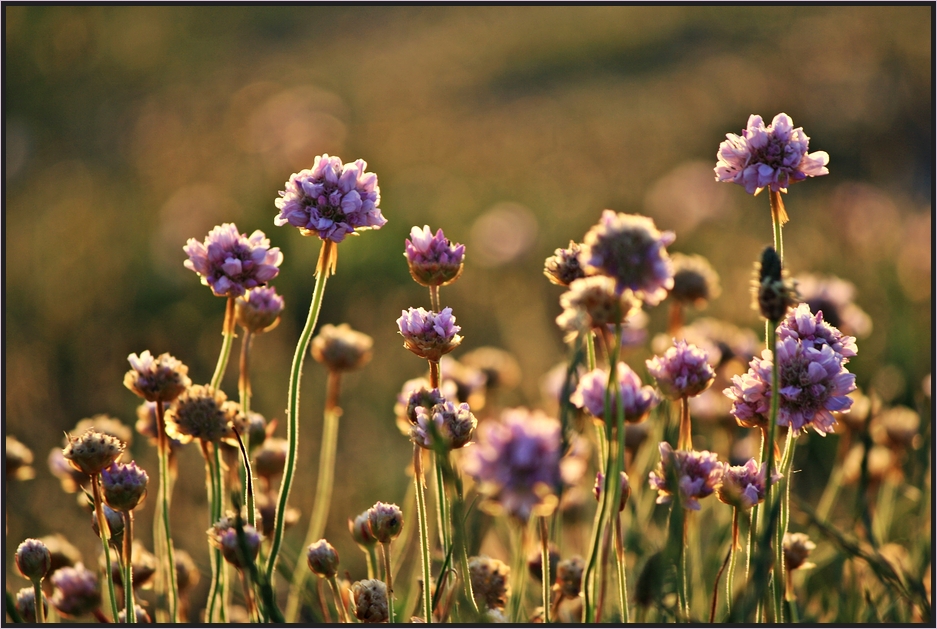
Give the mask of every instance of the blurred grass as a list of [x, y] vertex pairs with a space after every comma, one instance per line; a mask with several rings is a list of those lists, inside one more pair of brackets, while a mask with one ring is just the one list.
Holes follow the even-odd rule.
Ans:
[[[554, 323], [559, 292], [540, 275], [544, 256], [584, 234], [603, 208], [645, 213], [678, 235], [672, 250], [705, 254], [722, 276], [723, 296], [705, 313], [760, 330], [747, 295], [751, 263], [771, 235], [767, 200], [712, 182], [713, 155], [726, 132], [740, 132], [749, 114], [787, 112], [811, 137], [811, 148], [831, 153], [830, 176], [791, 188], [785, 244], [789, 269], [836, 274], [856, 284], [859, 305], [872, 315], [874, 330], [850, 365], [863, 388], [888, 376], [892, 402], [914, 406], [932, 361], [932, 7], [69, 7], [6, 6], [5, 428], [33, 449], [40, 473], [31, 482], [8, 485], [8, 545], [57, 530], [82, 514], [43, 467], [45, 455], [79, 419], [104, 411], [132, 424], [137, 399], [120, 385], [130, 351], [170, 352], [188, 365], [194, 382], [207, 381], [218, 352], [223, 305], [182, 266], [185, 239], [202, 237], [217, 223], [234, 220], [243, 232], [261, 228], [286, 255], [276, 286], [288, 304], [282, 325], [255, 342], [254, 407], [268, 417], [283, 417], [289, 360], [311, 294], [317, 243], [273, 226], [273, 202], [287, 177], [324, 152], [367, 160], [380, 179], [386, 228], [343, 243], [320, 321], [349, 324], [375, 337], [375, 361], [345, 381], [338, 473], [342, 483], [327, 533], [345, 544], [344, 519], [379, 500], [402, 501], [409, 446], [394, 427], [392, 405], [401, 383], [425, 367], [401, 347], [394, 323], [401, 308], [427, 304], [425, 293], [410, 280], [401, 251], [410, 225], [427, 223], [468, 246], [466, 272], [443, 296], [463, 327], [466, 348], [497, 344], [517, 354], [525, 379], [508, 403], [539, 404], [539, 377], [567, 355]], [[311, 508], [325, 372], [309, 360], [303, 389], [301, 466], [294, 501], [307, 517]], [[181, 546], [204, 564], [206, 523], [199, 456], [186, 450], [180, 463], [195, 487], [179, 487], [173, 511]], [[832, 460], [836, 441], [812, 438], [799, 455]], [[828, 469], [805, 470], [805, 492], [819, 496]], [[92, 563], [95, 537], [78, 529], [71, 537]], [[155, 470], [153, 451], [138, 438], [131, 455]], [[650, 311], [652, 334], [664, 329], [664, 312]], [[233, 396], [236, 374], [232, 367], [223, 386]], [[515, 221], [507, 231], [485, 216]], [[149, 531], [149, 504], [137, 530]]]

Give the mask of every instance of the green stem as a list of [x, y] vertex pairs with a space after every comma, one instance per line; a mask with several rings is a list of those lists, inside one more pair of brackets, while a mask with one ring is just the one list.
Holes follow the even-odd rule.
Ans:
[[430, 625], [433, 621], [432, 616], [431, 576], [430, 572], [431, 568], [430, 561], [429, 538], [425, 497], [423, 485], [422, 455], [420, 447], [414, 443], [413, 449], [414, 478], [419, 524], [423, 586], [423, 605], [425, 622]]
[[[223, 509], [223, 482], [221, 471], [220, 448], [215, 444], [210, 445], [203, 443], [203, 452], [206, 462], [207, 485], [210, 491], [210, 526], [214, 526], [221, 518]], [[225, 606], [226, 584], [225, 564], [220, 549], [212, 547], [211, 554], [212, 579], [209, 593], [209, 601], [206, 618], [209, 624], [218, 621], [224, 623], [227, 617]], [[209, 454], [209, 447], [214, 452]]]
[[368, 574], [368, 579], [379, 579], [377, 559], [375, 546], [373, 545], [367, 548], [366, 559]]
[[[169, 466], [170, 446], [168, 437], [165, 432], [164, 407], [162, 402], [156, 401], [157, 421], [157, 439], [160, 481], [158, 496], [158, 516], [154, 521], [154, 537], [162, 540], [162, 549], [166, 555], [160, 557], [159, 563], [162, 577], [158, 582], [169, 587], [169, 615], [172, 623], [178, 623], [179, 597], [174, 558], [174, 552], [170, 524], [170, 505], [172, 488], [171, 474]], [[161, 523], [161, 535], [156, 531]]]
[[539, 523], [541, 546], [541, 571], [542, 599], [544, 614], [544, 624], [550, 624], [551, 620], [549, 612], [551, 604], [551, 596], [549, 542], [549, 536], [546, 518], [545, 516], [538, 516]]
[[[320, 453], [315, 499], [306, 537], [296, 561], [296, 565], [301, 565], [306, 548], [324, 536], [334, 484], [335, 463], [341, 410], [338, 406], [341, 372], [329, 369], [327, 380], [327, 390], [323, 421], [323, 432]], [[285, 616], [288, 623], [296, 622], [299, 612], [301, 595], [310, 571], [305, 570], [294, 570], [292, 578]]]
[[341, 596], [340, 589], [335, 576], [331, 576], [328, 581], [334, 597], [336, 606], [338, 609], [341, 622], [346, 624], [350, 622], [348, 615]]
[[[109, 540], [110, 539], [109, 528], [103, 509], [103, 501], [100, 483], [100, 474], [95, 474], [91, 476], [91, 482], [93, 491], [95, 511], [99, 529], [99, 534], [104, 551], [108, 591], [113, 620], [116, 624], [119, 615], [112, 570], [111, 565]], [[43, 603], [41, 598], [36, 601], [36, 610]]]
[[[42, 578], [33, 581], [35, 615], [37, 624], [43, 624], [46, 622], [43, 595], [41, 587]], [[17, 619], [13, 618], [14, 622], [18, 622]]]
[[451, 542], [450, 518], [449, 509], [448, 498], [446, 494], [445, 483], [443, 475], [443, 470], [438, 459], [439, 456], [446, 456], [445, 453], [433, 452], [432, 459], [435, 475], [435, 485], [437, 508], [437, 514], [438, 524], [440, 531], [440, 537], [441, 547], [444, 555], [448, 552]]
[[[767, 327], [767, 343], [772, 354], [772, 381], [770, 407], [770, 413], [768, 421], [768, 433], [764, 445], [766, 495], [769, 497], [768, 504], [774, 505], [779, 497], [776, 491], [772, 491], [772, 478], [775, 467], [775, 446], [780, 397], [779, 370], [777, 355], [777, 328], [778, 322], [772, 320]], [[783, 572], [783, 560], [775, 571], [775, 578], [771, 580], [771, 571], [765, 571], [765, 591], [771, 591], [777, 608], [781, 598], [781, 584], [777, 581]], [[765, 518], [764, 527], [774, 527], [777, 523], [773, 518]], [[766, 533], [764, 539], [769, 541], [775, 537], [775, 530]], [[782, 550], [776, 542], [776, 550], [779, 554]], [[776, 621], [781, 623], [781, 618], [776, 615]], [[777, 614], [783, 613], [781, 609], [776, 609]]]
[[[251, 396], [250, 375], [249, 369], [250, 363], [250, 352], [253, 340], [253, 335], [251, 331], [245, 328], [243, 332], [243, 337], [241, 342], [239, 384], [239, 394], [241, 411], [245, 418], [250, 421]], [[247, 520], [252, 527], [256, 527], [255, 514], [255, 506], [251, 468], [249, 456], [242, 457], [243, 465], [240, 471], [241, 484], [245, 493], [245, 503], [247, 507]], [[242, 437], [244, 449], [249, 455], [250, 449], [250, 433], [248, 429]]]
[[129, 624], [136, 624], [136, 617], [134, 605], [134, 598], [132, 574], [133, 513], [132, 510], [124, 513], [124, 536], [123, 545], [124, 573], [122, 578], [123, 582], [125, 597], [126, 618]]
[[[689, 606], [688, 591], [686, 575], [687, 570], [686, 559], [687, 555], [686, 548], [687, 527], [688, 515], [684, 510], [684, 515], [682, 531], [682, 542], [678, 547], [677, 573], [679, 602], [680, 610], [680, 617], [686, 622], [689, 618]], [[675, 505], [674, 509], [678, 508], [682, 509], [682, 505]]]
[[[291, 369], [288, 395], [287, 426], [288, 452], [278, 497], [273, 536], [266, 568], [266, 580], [272, 584], [285, 526], [285, 517], [289, 495], [294, 477], [298, 452], [299, 409], [300, 385], [303, 363], [320, 310], [329, 271], [325, 264], [319, 269], [307, 319], [295, 350]], [[336, 246], [332, 241], [323, 240], [319, 259], [329, 261], [335, 257], [331, 249]]]
[[596, 361], [595, 340], [594, 333], [590, 331], [586, 336], [586, 343], [588, 366], [590, 372], [596, 368]]
[[627, 594], [626, 559], [624, 550], [622, 525], [620, 520], [621, 516], [615, 516], [615, 541], [618, 578], [619, 603], [622, 611], [623, 622], [630, 623], [630, 611]]
[[[390, 541], [385, 544], [381, 543], [384, 562], [387, 592], [388, 605], [389, 623], [393, 625], [396, 621], [395, 612], [395, 601], [393, 585], [393, 575], [391, 563], [391, 543]], [[426, 587], [427, 592], [430, 589]]]
[[727, 607], [726, 611], [727, 615], [731, 614], [732, 603], [734, 592], [734, 575], [736, 566], [738, 539], [739, 541], [739, 509], [733, 508], [732, 539], [730, 549], [728, 571], [726, 579], [726, 601]]
[[516, 623], [522, 623], [521, 615], [526, 587], [526, 577], [527, 573], [525, 548], [526, 522], [515, 523], [517, 530], [513, 551], [515, 559], [511, 574], [512, 590], [510, 601], [510, 614], [507, 622]]
[[229, 358], [235, 332], [235, 297], [228, 297], [226, 308], [225, 318], [223, 326], [223, 342], [220, 354], [210, 383], [210, 387], [215, 390], [219, 389], [224, 376]]
[[782, 225], [786, 222], [787, 218], [780, 192], [771, 190], [769, 193], [769, 200], [771, 208], [773, 229], [774, 247], [783, 265], [783, 248]]

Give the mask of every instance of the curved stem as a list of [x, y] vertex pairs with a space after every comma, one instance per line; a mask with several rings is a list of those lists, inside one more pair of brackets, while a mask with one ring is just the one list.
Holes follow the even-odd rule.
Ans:
[[[169, 468], [170, 446], [168, 437], [165, 432], [164, 407], [163, 402], [156, 402], [157, 422], [157, 439], [160, 482], [158, 496], [158, 517], [154, 521], [154, 537], [162, 540], [162, 545], [165, 555], [160, 557], [159, 563], [162, 577], [158, 582], [169, 587], [169, 615], [172, 623], [179, 622], [178, 613], [179, 609], [179, 597], [170, 524], [170, 507], [172, 487], [171, 473]], [[161, 525], [162, 536], [158, 534], [156, 529]]]
[[132, 572], [133, 511], [124, 512], [124, 533], [123, 546], [124, 574], [122, 578], [125, 596], [125, 606], [127, 623], [131, 624], [135, 624], [137, 620], [135, 612]]
[[[295, 565], [301, 565], [307, 547], [322, 538], [325, 531], [333, 491], [335, 464], [341, 410], [338, 405], [340, 388], [341, 372], [329, 369], [323, 421], [323, 428], [314, 504], [305, 540], [301, 547]], [[293, 570], [285, 617], [288, 623], [296, 622], [299, 611], [301, 595], [310, 572], [306, 570]]]
[[[103, 508], [103, 501], [100, 483], [100, 474], [95, 474], [91, 476], [91, 482], [93, 490], [95, 512], [97, 517], [100, 538], [103, 546], [105, 560], [108, 591], [113, 620], [116, 624], [119, 615], [112, 570], [111, 565], [109, 540], [110, 538], [110, 532]], [[43, 603], [41, 598], [36, 601], [36, 609]]]
[[284, 532], [286, 509], [295, 471], [298, 448], [300, 381], [302, 373], [302, 366], [320, 310], [331, 263], [321, 264], [323, 260], [328, 261], [334, 259], [333, 249], [336, 245], [332, 241], [323, 240], [320, 255], [320, 267], [317, 271], [317, 278], [307, 319], [295, 350], [291, 369], [288, 396], [288, 411], [287, 428], [288, 450], [282, 479], [279, 490], [273, 537], [265, 570], [267, 580], [272, 586], [274, 574]]
[[[253, 339], [253, 333], [245, 328], [243, 332], [239, 364], [239, 378], [238, 383], [241, 411], [245, 418], [250, 422], [251, 394], [249, 365], [250, 361], [250, 355]], [[252, 527], [256, 527], [255, 514], [255, 506], [252, 477], [249, 458], [250, 446], [250, 432], [246, 430], [243, 436], [238, 439], [243, 441], [243, 448], [247, 456], [242, 456], [243, 466], [240, 470], [241, 484], [245, 493], [244, 499], [247, 506], [247, 520]]]
[[427, 624], [432, 624], [432, 598], [430, 588], [431, 579], [430, 572], [429, 538], [425, 498], [423, 483], [422, 456], [420, 447], [414, 443], [413, 449], [414, 478], [419, 524], [423, 586], [422, 591], [423, 598], [424, 618]]
[[551, 620], [549, 612], [551, 604], [550, 562], [549, 557], [549, 536], [546, 518], [545, 516], [538, 517], [541, 543], [541, 574], [542, 596], [544, 615], [544, 624], [550, 624]]

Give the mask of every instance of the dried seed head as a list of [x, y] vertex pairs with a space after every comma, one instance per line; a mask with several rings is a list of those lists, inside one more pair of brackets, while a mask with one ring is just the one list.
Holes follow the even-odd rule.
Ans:
[[319, 334], [311, 342], [311, 352], [314, 359], [323, 364], [331, 371], [348, 371], [358, 369], [366, 365], [372, 358], [373, 339], [366, 334], [353, 330], [348, 324], [344, 323], [338, 326], [327, 324], [323, 326]]
[[469, 569], [472, 587], [476, 602], [492, 610], [502, 610], [505, 606], [510, 593], [510, 586], [509, 582], [510, 568], [502, 561], [485, 556], [471, 557], [469, 563]]
[[390, 504], [378, 502], [368, 510], [368, 515], [369, 529], [373, 537], [383, 544], [389, 543], [399, 535], [402, 529], [403, 523], [403, 519], [402, 512], [396, 504]]
[[706, 259], [699, 255], [687, 255], [676, 253], [671, 255], [674, 268], [674, 284], [669, 295], [679, 302], [700, 307], [719, 296], [721, 289], [718, 275]]
[[70, 436], [68, 444], [63, 450], [63, 455], [71, 464], [76, 469], [85, 474], [91, 476], [98, 474], [103, 470], [119, 459], [125, 447], [117, 438], [90, 429], [76, 439]]
[[351, 590], [354, 600], [355, 616], [364, 623], [380, 623], [387, 622], [389, 616], [388, 607], [388, 597], [386, 584], [380, 580], [368, 579], [352, 583]]
[[815, 549], [816, 545], [809, 538], [806, 534], [800, 533], [785, 533], [783, 541], [783, 550], [785, 566], [788, 571], [796, 570], [803, 567], [809, 567], [806, 561], [811, 551]]
[[166, 429], [169, 436], [185, 443], [197, 438], [205, 442], [217, 443], [223, 439], [233, 437], [233, 423], [239, 418], [239, 404], [227, 400], [226, 394], [220, 390], [215, 390], [206, 385], [194, 385], [186, 390], [168, 410], [166, 414]]
[[46, 546], [42, 541], [35, 539], [27, 539], [18, 546], [15, 556], [15, 563], [20, 573], [26, 578], [34, 582], [41, 581], [51, 569], [52, 562], [50, 552]]
[[307, 551], [307, 562], [311, 571], [322, 578], [330, 579], [336, 576], [339, 563], [339, 556], [335, 548], [328, 542], [324, 538], [308, 546]]

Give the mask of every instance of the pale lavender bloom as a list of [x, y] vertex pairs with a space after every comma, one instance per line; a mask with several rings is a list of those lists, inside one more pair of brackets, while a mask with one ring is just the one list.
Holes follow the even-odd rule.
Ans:
[[[645, 418], [650, 409], [656, 406], [660, 400], [652, 386], [644, 386], [637, 374], [625, 362], [618, 362], [617, 375], [624, 413], [624, 420], [630, 422], [640, 422]], [[614, 421], [617, 414], [617, 397], [613, 391], [610, 399], [611, 413], [605, 413], [605, 398], [609, 377], [608, 370], [598, 368], [582, 376], [575, 390], [570, 396], [570, 400], [576, 407], [584, 409], [597, 418]]]
[[630, 289], [637, 298], [650, 305], [656, 305], [667, 296], [667, 292], [673, 288], [674, 268], [665, 248], [675, 240], [675, 234], [670, 231], [659, 232], [651, 218], [639, 215], [633, 215], [604, 210], [598, 224], [594, 225], [586, 234], [580, 254], [580, 262], [587, 275], [606, 275], [615, 278], [618, 292]]
[[656, 380], [663, 394], [671, 399], [696, 396], [709, 387], [715, 378], [715, 373], [708, 361], [706, 352], [684, 340], [675, 341], [675, 345], [667, 350], [663, 356], [657, 356], [645, 362], [650, 373]]
[[191, 385], [191, 381], [188, 376], [188, 367], [166, 352], [155, 358], [147, 349], [139, 355], [132, 353], [127, 357], [132, 369], [125, 374], [124, 385], [140, 397], [152, 402], [171, 402], [184, 392], [187, 387]]
[[434, 236], [427, 224], [421, 229], [415, 226], [411, 229], [410, 238], [405, 240], [405, 254], [411, 275], [416, 282], [424, 286], [444, 286], [452, 283], [460, 276], [463, 266], [465, 249], [465, 245], [451, 242], [445, 237], [442, 229], [438, 229]]
[[475, 478], [482, 493], [508, 514], [522, 521], [527, 521], [537, 507], [550, 507], [545, 504], [548, 495], [552, 495], [560, 484], [561, 428], [559, 421], [548, 417], [539, 411], [532, 412], [523, 408], [505, 410], [500, 421], [487, 421], [479, 427], [479, 440], [477, 446], [468, 450], [464, 463], [464, 471]]
[[283, 256], [278, 247], [270, 248], [270, 242], [262, 231], [256, 229], [249, 237], [239, 232], [235, 224], [225, 223], [213, 228], [202, 243], [191, 237], [183, 249], [189, 257], [183, 265], [199, 275], [203, 285], [210, 286], [215, 296], [234, 297], [242, 296], [248, 290], [265, 284], [277, 276]]
[[[766, 490], [766, 480], [765, 471], [767, 467], [767, 463], [762, 464], [760, 468], [753, 457], [743, 465], [733, 466], [724, 463], [724, 472], [721, 485], [717, 491], [717, 497], [723, 502], [741, 510], [747, 510], [765, 500]], [[772, 483], [775, 483], [781, 479], [782, 475], [776, 471], [772, 475]]]
[[450, 401], [444, 400], [429, 407], [419, 406], [415, 407], [416, 424], [411, 427], [410, 434], [411, 440], [422, 448], [429, 449], [434, 449], [434, 439], [439, 438], [446, 449], [458, 449], [470, 444], [478, 421], [471, 412], [468, 404], [464, 403], [456, 405]]
[[544, 274], [552, 284], [564, 286], [569, 286], [573, 281], [584, 277], [585, 275], [579, 261], [580, 244], [570, 241], [568, 249], [557, 248], [552, 256], [545, 259], [544, 268]]
[[[847, 395], [856, 389], [855, 378], [843, 365], [843, 358], [824, 342], [815, 348], [811, 343], [805, 344], [791, 337], [777, 341], [781, 398], [779, 403], [778, 424], [799, 431], [812, 427], [821, 435], [833, 432], [836, 422], [833, 412], [848, 412], [854, 401]], [[741, 425], [752, 427], [766, 425], [770, 414], [773, 354], [770, 350], [763, 350], [761, 358], [753, 357], [748, 373], [733, 377], [732, 386], [724, 390], [724, 394], [733, 402], [731, 413]]]
[[822, 312], [825, 322], [859, 338], [867, 337], [872, 332], [872, 321], [868, 314], [854, 302], [856, 288], [852, 283], [834, 276], [821, 276], [803, 273], [796, 278], [797, 288], [801, 301], [809, 304], [811, 312]]
[[103, 489], [104, 499], [108, 506], [118, 511], [128, 512], [136, 508], [146, 495], [147, 491], [148, 476], [145, 470], [138, 467], [132, 460], [129, 464], [114, 463], [102, 471], [101, 478]]
[[800, 127], [794, 129], [791, 118], [787, 114], [781, 113], [775, 116], [771, 124], [765, 127], [762, 117], [752, 114], [741, 136], [729, 133], [719, 147], [717, 164], [714, 169], [716, 181], [736, 183], [743, 186], [748, 194], [756, 194], [766, 187], [776, 192], [786, 192], [789, 185], [809, 177], [819, 176], [828, 174], [829, 155], [823, 151], [807, 154], [809, 139]]
[[279, 321], [280, 315], [285, 305], [283, 297], [279, 295], [273, 287], [259, 287], [251, 290], [244, 296], [238, 297], [235, 303], [235, 314], [238, 324], [254, 333], [261, 333], [271, 330]]
[[661, 442], [659, 446], [661, 458], [658, 468], [649, 474], [650, 487], [658, 491], [657, 504], [666, 504], [670, 502], [675, 489], [671, 484], [671, 476], [676, 478], [683, 508], [699, 511], [700, 507], [699, 500], [712, 494], [722, 480], [724, 469], [716, 454], [708, 451], [674, 451], [668, 442]]
[[807, 345], [819, 349], [824, 345], [828, 345], [840, 358], [841, 362], [847, 363], [848, 359], [857, 355], [857, 347], [855, 337], [844, 335], [835, 327], [824, 321], [823, 312], [813, 314], [808, 304], [801, 303], [782, 320], [777, 329], [779, 340], [790, 338], [801, 341]]
[[[218, 521], [207, 532], [210, 543], [221, 551], [222, 555], [226, 561], [239, 569], [247, 568], [246, 564], [242, 561], [236, 529], [232, 518], [223, 517]], [[245, 557], [244, 560], [254, 560], [259, 550], [263, 537], [253, 526], [245, 523], [242, 527], [249, 557]]]
[[461, 343], [462, 337], [457, 334], [462, 328], [455, 324], [455, 319], [449, 306], [438, 313], [421, 308], [410, 308], [406, 311], [402, 311], [402, 315], [397, 321], [399, 332], [403, 337], [405, 342], [405, 347], [418, 356], [434, 361], [439, 361], [442, 356], [450, 352]]
[[98, 608], [101, 602], [101, 595], [96, 574], [85, 568], [81, 562], [72, 567], [64, 567], [57, 570], [53, 573], [50, 579], [54, 588], [53, 595], [50, 602], [61, 614], [72, 617], [77, 617], [93, 611]]
[[595, 328], [618, 325], [633, 312], [639, 308], [639, 303], [630, 291], [619, 292], [614, 278], [606, 276], [591, 276], [574, 280], [569, 286], [569, 290], [560, 296], [560, 301], [563, 311], [556, 319], [557, 325], [566, 332], [568, 341], [578, 333]]
[[273, 220], [278, 227], [288, 224], [299, 228], [303, 235], [317, 235], [320, 239], [341, 242], [349, 234], [361, 229], [378, 229], [387, 223], [378, 206], [380, 202], [380, 192], [376, 174], [365, 171], [367, 164], [361, 159], [343, 165], [340, 158], [324, 154], [316, 157], [312, 169], [306, 169], [292, 175], [275, 203], [281, 213]]

